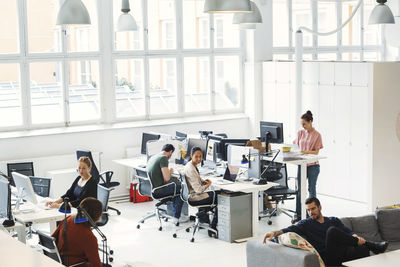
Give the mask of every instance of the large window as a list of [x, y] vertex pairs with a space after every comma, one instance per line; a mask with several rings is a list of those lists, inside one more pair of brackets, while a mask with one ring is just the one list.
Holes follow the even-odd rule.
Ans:
[[[321, 1], [299, 0], [274, 0], [273, 3], [273, 47], [273, 59], [293, 59], [295, 43], [295, 32], [302, 26], [314, 30], [318, 29], [319, 32], [328, 32], [334, 30], [341, 24], [346, 21], [355, 9], [358, 1]], [[351, 21], [340, 32], [326, 36], [314, 36], [310, 33], [303, 30], [304, 59], [337, 60], [376, 60], [378, 55], [380, 40], [377, 26], [368, 25], [368, 19], [371, 12], [376, 4], [376, 0], [364, 0], [364, 2]]]
[[208, 14], [203, 12], [204, 0], [130, 0], [130, 13], [136, 21], [138, 30], [133, 32], [117, 32], [118, 19], [121, 14], [121, 0], [82, 0], [89, 13], [91, 25], [56, 26], [57, 15], [63, 1], [55, 0], [0, 0], [5, 2], [0, 14], [3, 18], [0, 29], [0, 131], [80, 125], [172, 117], [227, 113], [243, 111], [242, 98], [242, 72], [244, 50], [240, 45], [239, 28], [232, 24], [232, 15]]

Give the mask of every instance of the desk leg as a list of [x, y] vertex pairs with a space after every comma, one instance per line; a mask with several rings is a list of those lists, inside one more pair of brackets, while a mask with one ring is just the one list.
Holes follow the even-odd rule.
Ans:
[[302, 163], [301, 166], [301, 190], [300, 194], [301, 204], [301, 219], [305, 219], [306, 217], [306, 208], [305, 203], [307, 192], [307, 187], [308, 189], [307, 182], [307, 165], [306, 163]]
[[49, 222], [50, 226], [50, 235], [55, 231], [57, 226], [56, 225], [56, 221], [51, 221]]
[[256, 192], [252, 192], [252, 235], [253, 237], [257, 237], [258, 235], [258, 226], [259, 222], [258, 217], [259, 217], [258, 206], [258, 197], [259, 193], [258, 191]]
[[15, 231], [17, 232], [18, 240], [23, 243], [26, 244], [26, 227], [24, 225], [20, 225], [22, 226], [16, 228]]

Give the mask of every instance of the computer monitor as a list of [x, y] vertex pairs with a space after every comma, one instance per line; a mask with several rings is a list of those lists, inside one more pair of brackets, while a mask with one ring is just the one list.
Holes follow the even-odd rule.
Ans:
[[179, 131], [176, 131], [176, 137], [181, 138], [187, 138], [187, 134]]
[[220, 158], [221, 149], [220, 147], [220, 143], [223, 138], [223, 137], [215, 135], [210, 135], [212, 134], [208, 135], [207, 140], [206, 158], [205, 158], [207, 162], [212, 162], [216, 163], [218, 158]]
[[161, 135], [160, 134], [150, 133], [143, 132], [142, 137], [141, 150], [141, 154], [147, 155], [146, 154], [146, 145], [148, 141], [155, 140], [159, 140]]
[[43, 178], [30, 176], [31, 183], [36, 194], [42, 197], [49, 197], [50, 188], [51, 180], [50, 178]]
[[15, 184], [13, 178], [11, 174], [13, 172], [17, 172], [23, 174], [27, 176], [34, 176], [33, 162], [21, 162], [19, 163], [7, 163], [7, 175], [9, 178], [10, 185], [15, 187]]
[[203, 155], [203, 159], [205, 159], [206, 155], [207, 145], [207, 141], [203, 139], [201, 139], [189, 138], [188, 141], [187, 153], [185, 157], [187, 159], [191, 158], [190, 157], [190, 154], [193, 147], [200, 147], [202, 151]]
[[22, 198], [27, 200], [33, 203], [33, 204], [37, 204], [39, 202], [38, 201], [31, 182], [29, 177], [25, 175], [16, 172], [12, 172], [12, 176], [14, 180], [17, 190], [18, 188], [19, 193], [22, 188], [23, 190]]
[[228, 149], [228, 145], [243, 146], [245, 146], [250, 139], [239, 139], [229, 138], [225, 138], [220, 141], [220, 153], [217, 155], [219, 156], [221, 160], [225, 161], [229, 160], [227, 159]]
[[279, 144], [284, 142], [283, 135], [283, 123], [270, 122], [260, 121], [260, 134], [261, 140], [266, 142], [266, 147], [268, 150], [268, 144], [271, 143], [279, 143]]

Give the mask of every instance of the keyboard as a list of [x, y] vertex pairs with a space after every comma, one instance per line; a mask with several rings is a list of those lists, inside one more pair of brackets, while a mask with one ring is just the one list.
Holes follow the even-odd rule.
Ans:
[[286, 161], [290, 161], [303, 160], [303, 158], [301, 157], [284, 157], [283, 160]]

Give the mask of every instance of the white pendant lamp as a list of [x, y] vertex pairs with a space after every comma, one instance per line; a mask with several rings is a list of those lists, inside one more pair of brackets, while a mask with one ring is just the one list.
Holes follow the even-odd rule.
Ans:
[[247, 24], [262, 23], [262, 17], [260, 12], [257, 6], [254, 2], [250, 1], [252, 13], [235, 13], [233, 17], [233, 24]]
[[87, 24], [91, 24], [90, 16], [89, 15], [88, 11], [85, 6], [81, 1], [82, 0], [65, 0], [60, 9], [57, 16], [56, 24], [59, 25], [64, 25]]
[[131, 14], [129, 14], [130, 8], [129, 4], [129, 0], [122, 0], [122, 4], [121, 11], [124, 13], [119, 16], [117, 26], [117, 31], [137, 31], [137, 25], [135, 20]]
[[251, 12], [251, 8], [250, 1], [248, 0], [205, 0], [204, 8], [204, 12], [207, 13], [249, 13]]
[[371, 12], [369, 19], [369, 24], [394, 24], [395, 22], [393, 14], [388, 6], [384, 4], [388, 1], [386, 0], [377, 0], [378, 6], [377, 4]]

